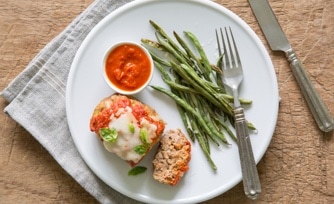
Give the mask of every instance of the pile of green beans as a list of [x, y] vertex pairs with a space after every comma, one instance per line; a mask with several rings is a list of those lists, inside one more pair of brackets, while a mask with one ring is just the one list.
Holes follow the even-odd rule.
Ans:
[[[159, 86], [150, 85], [152, 88], [169, 96], [176, 102], [178, 110], [188, 134], [193, 142], [197, 140], [207, 159], [212, 169], [216, 170], [217, 168], [210, 155], [210, 141], [218, 146], [222, 143], [228, 145], [229, 143], [224, 133], [227, 133], [235, 142], [237, 139], [230, 127], [229, 123], [234, 125], [233, 108], [230, 104], [233, 102], [233, 97], [227, 93], [221, 80], [222, 72], [218, 59], [218, 64], [214, 65], [210, 63], [199, 41], [193, 33], [189, 32], [183, 32], [188, 39], [188, 44], [175, 32], [173, 32], [176, 41], [169, 37], [165, 31], [157, 24], [150, 19], [150, 23], [156, 31], [156, 41], [147, 39], [141, 39], [142, 43], [149, 51], [154, 61], [155, 66], [161, 73], [163, 81], [170, 87], [170, 90]], [[250, 104], [252, 101], [244, 99], [240, 99], [241, 104]], [[249, 122], [249, 129], [255, 129], [255, 127]], [[195, 47], [194, 52], [190, 47]]]

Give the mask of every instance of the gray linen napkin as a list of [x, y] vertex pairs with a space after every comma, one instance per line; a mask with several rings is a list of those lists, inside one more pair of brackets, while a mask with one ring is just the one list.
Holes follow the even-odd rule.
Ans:
[[114, 10], [132, 0], [96, 0], [61, 33], [47, 45], [41, 51], [30, 63], [22, 73], [16, 78], [3, 90], [1, 94], [9, 103], [4, 111], [34, 136], [50, 153], [55, 159], [64, 169], [69, 174], [85, 189], [101, 203], [137, 203], [137, 202], [120, 194], [112, 189], [99, 179], [86, 165], [77, 151], [72, 140], [67, 123], [65, 107], [65, 94], [67, 78], [72, 62], [77, 50], [84, 39], [89, 32], [101, 19]]

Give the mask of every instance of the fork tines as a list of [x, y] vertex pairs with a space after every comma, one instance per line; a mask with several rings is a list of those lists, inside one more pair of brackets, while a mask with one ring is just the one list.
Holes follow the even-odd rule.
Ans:
[[[218, 48], [219, 57], [221, 58], [221, 63], [225, 63], [220, 67], [231, 68], [241, 66], [240, 63], [240, 59], [239, 55], [234, 38], [231, 27], [224, 27], [224, 33], [222, 28], [214, 30], [216, 31], [216, 36]], [[223, 46], [223, 50], [220, 45], [221, 43]], [[231, 40], [232, 42], [233, 45], [231, 45]], [[226, 43], [225, 43], [227, 40], [227, 46]], [[225, 60], [222, 59], [225, 58]], [[219, 36], [220, 33], [220, 38]]]

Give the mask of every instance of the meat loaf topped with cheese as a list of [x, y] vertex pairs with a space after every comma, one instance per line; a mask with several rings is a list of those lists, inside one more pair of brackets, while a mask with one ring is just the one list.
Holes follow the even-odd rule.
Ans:
[[143, 159], [143, 158], [159, 140], [165, 128], [165, 122], [160, 117], [156, 111], [147, 105], [133, 98], [119, 94], [115, 94], [102, 100], [96, 107], [92, 115], [90, 122], [90, 130], [96, 133], [103, 143], [105, 148], [110, 152], [114, 153], [122, 159], [128, 162], [132, 166], [134, 166]]
[[173, 186], [177, 184], [187, 170], [189, 169], [188, 164], [191, 158], [191, 145], [189, 141], [186, 137], [181, 131], [180, 128], [176, 130], [169, 130], [165, 133], [163, 135], [160, 140], [160, 144], [157, 152], [153, 161], [153, 178], [159, 182]]

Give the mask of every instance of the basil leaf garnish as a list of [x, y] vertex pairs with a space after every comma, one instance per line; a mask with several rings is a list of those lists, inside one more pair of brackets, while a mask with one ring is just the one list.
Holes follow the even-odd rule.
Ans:
[[143, 173], [147, 170], [147, 168], [142, 166], [137, 166], [133, 168], [128, 172], [129, 177], [130, 176], [132, 176], [137, 175]]
[[134, 147], [134, 151], [139, 154], [141, 155], [145, 154], [148, 148], [148, 146], [146, 145], [138, 145]]
[[109, 142], [116, 142], [118, 137], [118, 134], [116, 128], [101, 128], [99, 131], [100, 135], [104, 141]]

